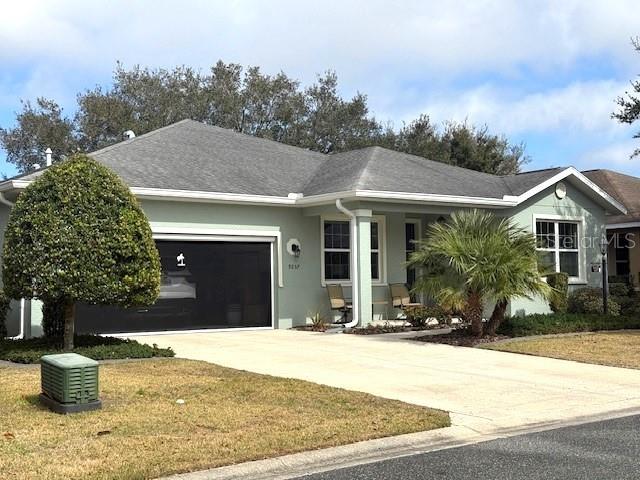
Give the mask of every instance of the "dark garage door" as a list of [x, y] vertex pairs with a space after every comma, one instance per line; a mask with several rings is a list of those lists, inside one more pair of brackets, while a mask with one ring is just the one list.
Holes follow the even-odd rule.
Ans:
[[126, 309], [114, 307], [79, 305], [77, 311], [76, 329], [78, 333], [116, 333], [250, 327], [268, 327], [272, 325], [271, 312], [271, 243], [236, 242], [167, 241], [156, 241], [162, 264], [162, 277], [159, 300], [150, 307]]

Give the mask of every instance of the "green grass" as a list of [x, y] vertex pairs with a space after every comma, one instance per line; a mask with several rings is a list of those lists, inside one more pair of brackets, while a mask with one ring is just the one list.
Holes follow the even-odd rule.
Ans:
[[[91, 335], [81, 335], [75, 337], [75, 347], [74, 352], [96, 360], [138, 358], [165, 357], [174, 357], [174, 352], [169, 348], [160, 348], [156, 345], [151, 346], [132, 340], [110, 337], [106, 337]], [[62, 353], [62, 339], [41, 337], [24, 340], [0, 340], [0, 359], [17, 363], [38, 363], [41, 356], [49, 354]]]
[[298, 380], [274, 377], [230, 369], [202, 362], [176, 359], [159, 359], [145, 362], [127, 362], [100, 366], [102, 410], [65, 416], [52, 413], [40, 406], [37, 400], [40, 376], [38, 368], [0, 367], [0, 478], [19, 480], [56, 480], [93, 479], [141, 480], [315, 449], [450, 426], [447, 412]]

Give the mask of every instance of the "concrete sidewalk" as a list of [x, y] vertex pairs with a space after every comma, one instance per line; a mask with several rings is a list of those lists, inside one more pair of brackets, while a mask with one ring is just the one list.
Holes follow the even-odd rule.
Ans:
[[363, 336], [275, 330], [138, 336], [138, 341], [172, 347], [180, 357], [206, 361], [229, 367], [278, 376], [296, 378], [450, 411], [453, 425], [480, 434], [491, 435], [503, 430], [556, 422], [569, 422], [580, 417], [590, 417], [627, 409], [640, 408], [640, 371], [478, 349], [423, 343], [386, 336]]

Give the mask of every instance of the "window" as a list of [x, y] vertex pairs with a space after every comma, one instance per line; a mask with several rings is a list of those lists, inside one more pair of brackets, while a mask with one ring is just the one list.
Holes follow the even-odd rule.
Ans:
[[580, 265], [579, 234], [578, 223], [574, 222], [543, 220], [537, 220], [535, 229], [536, 243], [539, 256], [539, 262], [544, 270], [567, 273], [571, 277], [580, 277]]
[[[414, 220], [405, 222], [405, 257], [408, 262], [410, 256], [416, 249], [415, 241], [418, 240], [419, 224], [419, 220]], [[411, 289], [415, 283], [416, 277], [416, 272], [414, 268], [407, 268], [406, 272], [407, 276], [406, 282], [409, 288]]]
[[324, 253], [325, 275], [325, 280], [350, 280], [350, 221], [325, 221], [323, 226], [324, 232]]
[[615, 251], [615, 275], [629, 275], [630, 271], [629, 248], [629, 239], [626, 234], [615, 234], [613, 239]]
[[[324, 276], [323, 281], [332, 282], [348, 282], [351, 278], [351, 251], [350, 222], [345, 220], [322, 219]], [[383, 236], [383, 225], [380, 220], [371, 219], [371, 275], [373, 281], [381, 281]]]

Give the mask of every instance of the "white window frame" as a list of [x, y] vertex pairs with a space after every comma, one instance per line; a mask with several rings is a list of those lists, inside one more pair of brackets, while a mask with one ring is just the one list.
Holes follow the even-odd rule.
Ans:
[[[352, 274], [353, 261], [352, 256], [353, 238], [350, 238], [350, 249], [325, 249], [324, 234], [324, 225], [326, 221], [344, 221], [349, 222], [350, 220], [346, 215], [322, 215], [320, 223], [320, 253], [321, 275], [321, 286], [324, 287], [328, 284], [339, 284], [345, 286], [352, 286], [351, 278], [344, 280], [325, 279], [325, 251], [334, 252], [349, 252], [350, 264], [350, 278]], [[376, 222], [378, 225], [378, 250], [371, 249], [371, 252], [378, 252], [378, 269], [380, 278], [376, 279], [372, 279], [372, 286], [387, 286], [386, 265], [386, 217], [383, 215], [372, 215], [371, 222]]]
[[560, 273], [560, 261], [559, 234], [559, 223], [572, 223], [577, 224], [577, 239], [578, 249], [564, 249], [561, 251], [574, 252], [578, 252], [578, 276], [570, 276], [568, 280], [570, 284], [586, 284], [585, 274], [586, 266], [586, 254], [584, 246], [582, 244], [585, 218], [581, 216], [545, 215], [533, 215], [532, 230], [537, 243], [537, 222], [547, 222], [554, 223], [555, 248], [538, 248], [536, 244], [536, 251], [554, 252], [555, 264], [555, 271]]

